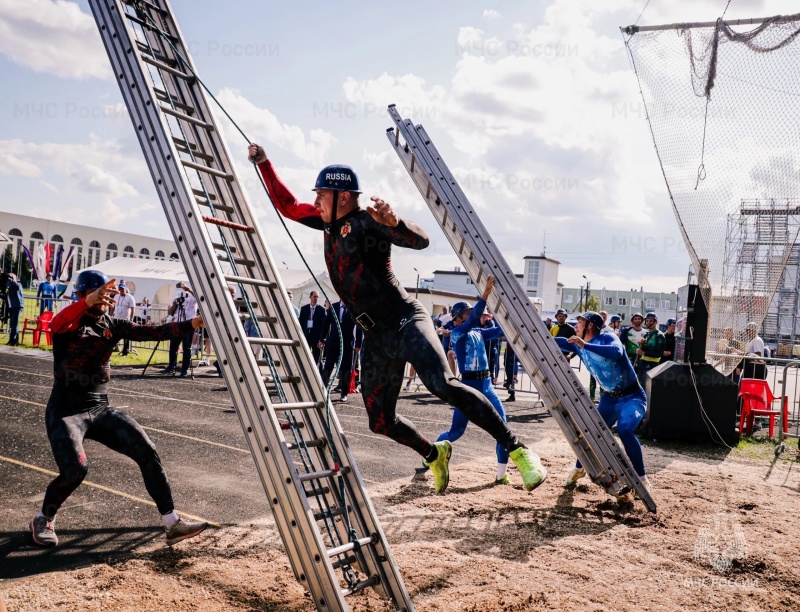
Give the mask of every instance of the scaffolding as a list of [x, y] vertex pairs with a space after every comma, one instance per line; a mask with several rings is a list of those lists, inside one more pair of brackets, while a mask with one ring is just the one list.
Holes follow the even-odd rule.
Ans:
[[722, 290], [713, 303], [712, 314], [716, 332], [722, 338], [722, 327], [730, 327], [741, 332], [750, 320], [761, 324], [761, 335], [766, 342], [777, 344], [779, 353], [791, 354], [798, 332], [800, 286], [798, 282], [798, 249], [795, 244], [800, 228], [800, 200], [744, 199], [737, 214], [728, 214]]

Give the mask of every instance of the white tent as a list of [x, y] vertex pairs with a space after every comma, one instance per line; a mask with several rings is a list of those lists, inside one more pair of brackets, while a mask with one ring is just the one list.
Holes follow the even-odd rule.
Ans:
[[[181, 281], [189, 283], [183, 264], [179, 261], [165, 261], [149, 259], [115, 257], [92, 266], [88, 269], [101, 271], [111, 278], [116, 278], [117, 282], [124, 280], [129, 291], [135, 298], [137, 302], [141, 302], [144, 298], [148, 298], [152, 304], [169, 305], [175, 295], [176, 284]], [[74, 282], [80, 271], [76, 271], [68, 286], [66, 295], [71, 295]]]
[[[139, 303], [147, 297], [153, 305], [169, 305], [176, 296], [176, 284], [181, 281], [190, 284], [183, 265], [180, 261], [164, 261], [149, 259], [116, 257], [92, 266], [88, 269], [103, 271], [109, 278], [116, 278], [117, 282], [124, 280], [129, 291]], [[307, 270], [295, 270], [283, 269], [280, 273], [285, 285], [293, 294], [293, 303], [298, 306], [307, 302], [310, 291], [317, 288], [311, 275]], [[316, 277], [329, 297], [335, 302], [338, 298], [333, 289], [327, 272], [315, 271]], [[73, 285], [79, 271], [75, 271], [67, 289], [66, 296], [71, 295]], [[223, 269], [228, 268], [227, 264], [223, 264]]]

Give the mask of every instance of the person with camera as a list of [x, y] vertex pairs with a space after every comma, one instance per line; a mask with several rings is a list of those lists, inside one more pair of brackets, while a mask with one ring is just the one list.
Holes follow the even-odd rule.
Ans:
[[30, 527], [34, 543], [45, 548], [59, 544], [54, 525], [57, 512], [72, 493], [82, 482], [88, 473], [88, 461], [82, 441], [88, 437], [130, 458], [138, 464], [147, 490], [162, 516], [168, 546], [197, 535], [207, 527], [207, 523], [186, 520], [176, 513], [169, 482], [155, 447], [142, 428], [133, 418], [111, 406], [107, 395], [110, 378], [110, 358], [114, 347], [123, 337], [138, 341], [150, 341], [182, 336], [205, 324], [200, 317], [170, 323], [155, 327], [135, 325], [129, 320], [111, 318], [108, 313], [116, 293], [115, 281], [97, 270], [83, 270], [74, 283], [78, 301], [62, 309], [52, 320], [54, 383], [45, 413], [47, 433], [59, 474], [47, 487], [41, 509], [31, 521]]
[[[182, 346], [182, 360], [180, 372], [180, 378], [186, 378], [191, 364], [191, 349], [194, 333], [194, 329], [188, 329], [182, 336], [173, 337], [170, 341], [168, 366], [163, 370], [163, 374], [174, 374], [177, 366], [177, 358], [178, 348]], [[180, 292], [168, 309], [168, 314], [172, 317], [172, 321], [178, 323], [190, 320], [197, 316], [197, 302], [191, 289], [181, 281], [175, 286]]]
[[[111, 314], [114, 319], [129, 321], [133, 321], [134, 312], [136, 307], [135, 299], [128, 291], [124, 281], [119, 283], [117, 288], [119, 292], [114, 299], [114, 304], [111, 310]], [[128, 355], [131, 349], [130, 339], [123, 339], [123, 349], [121, 353], [123, 357]]]

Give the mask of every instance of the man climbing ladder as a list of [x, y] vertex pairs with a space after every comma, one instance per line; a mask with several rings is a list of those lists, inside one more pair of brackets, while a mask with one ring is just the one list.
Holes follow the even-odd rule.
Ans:
[[427, 311], [403, 290], [391, 269], [391, 245], [417, 249], [427, 248], [429, 240], [422, 227], [398, 217], [389, 204], [376, 197], [366, 210], [359, 207], [360, 188], [355, 173], [347, 166], [328, 166], [321, 171], [315, 184], [316, 199], [314, 205], [300, 203], [279, 179], [263, 148], [253, 143], [249, 148], [249, 160], [257, 165], [276, 208], [284, 216], [312, 228], [324, 231], [325, 257], [331, 280], [342, 301], [349, 306], [357, 322], [368, 338], [368, 349], [362, 368], [362, 390], [371, 429], [417, 451], [432, 470], [436, 493], [444, 493], [449, 481], [450, 442], [444, 441], [433, 444], [419, 432], [413, 423], [395, 413], [397, 399], [402, 385], [405, 363], [410, 361], [429, 391], [450, 405], [458, 406], [466, 417], [488, 432], [506, 450], [520, 471], [526, 489], [530, 491], [542, 483], [548, 474], [537, 455], [520, 442], [500, 417], [486, 397], [462, 384], [450, 374], [446, 358]]

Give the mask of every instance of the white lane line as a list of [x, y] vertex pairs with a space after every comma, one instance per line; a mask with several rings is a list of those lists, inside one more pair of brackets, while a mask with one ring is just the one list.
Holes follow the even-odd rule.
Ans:
[[[157, 507], [155, 503], [150, 500], [131, 495], [127, 493], [87, 480], [83, 480], [81, 484], [106, 492], [140, 503], [142, 503], [153, 507]], [[0, 461], [4, 461], [8, 463], [49, 475], [54, 477], [58, 476], [58, 473], [30, 464], [0, 455]], [[221, 525], [203, 518], [181, 511], [180, 510], [179, 514], [193, 520], [206, 522], [215, 527], [221, 527]]]

